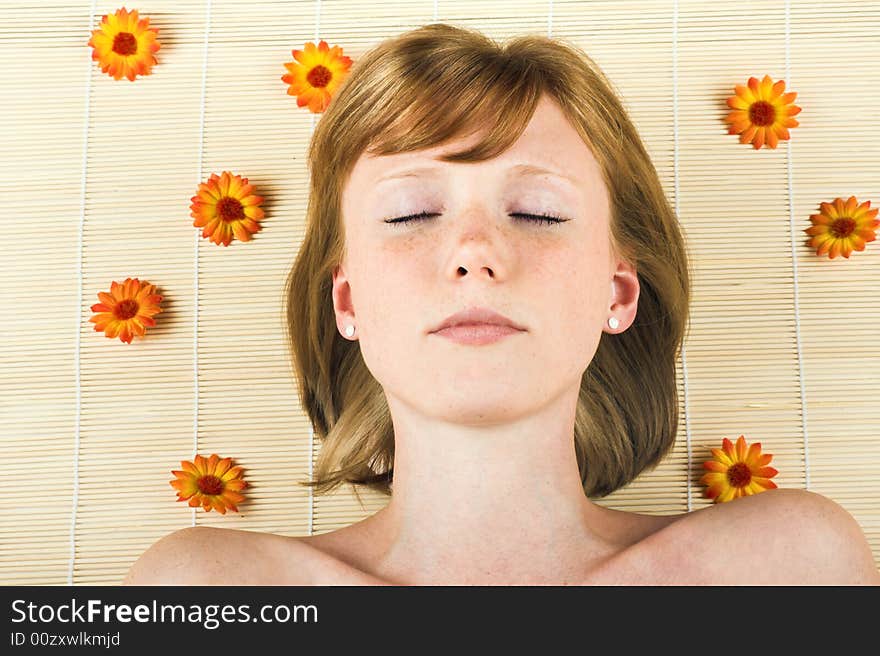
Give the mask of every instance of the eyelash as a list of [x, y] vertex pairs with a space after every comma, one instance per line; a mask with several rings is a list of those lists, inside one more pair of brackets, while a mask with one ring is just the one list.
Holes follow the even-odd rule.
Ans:
[[[511, 216], [520, 217], [528, 217], [526, 220], [537, 224], [554, 225], [567, 221], [568, 220], [557, 216], [548, 214], [512, 213]], [[410, 222], [415, 219], [439, 216], [436, 213], [423, 212], [393, 219], [385, 219], [386, 223], [394, 225], [402, 225]]]

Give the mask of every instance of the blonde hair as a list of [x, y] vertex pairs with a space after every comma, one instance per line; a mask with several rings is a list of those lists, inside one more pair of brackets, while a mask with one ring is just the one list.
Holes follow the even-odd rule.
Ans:
[[358, 343], [341, 337], [337, 328], [332, 298], [332, 272], [345, 256], [345, 237], [341, 211], [342, 188], [360, 154], [385, 155], [424, 149], [486, 130], [478, 145], [442, 158], [449, 162], [477, 162], [498, 156], [514, 143], [529, 122], [542, 93], [555, 99], [600, 165], [611, 203], [610, 229], [613, 252], [636, 267], [640, 288], [636, 321], [622, 334], [602, 333], [596, 353], [582, 377], [573, 435], [585, 495], [602, 497], [629, 483], [645, 469], [655, 467], [674, 444], [678, 422], [676, 359], [685, 334], [689, 307], [690, 281], [685, 243], [676, 217], [665, 196], [655, 168], [630, 119], [601, 70], [582, 50], [557, 40], [535, 35], [519, 36], [502, 45], [475, 31], [446, 24], [431, 24], [383, 41], [356, 61], [318, 123], [307, 156], [311, 175], [306, 234], [286, 282], [286, 326], [301, 405], [323, 443], [312, 480], [300, 483], [325, 494], [345, 482], [391, 494], [395, 435], [384, 391], [366, 367]]

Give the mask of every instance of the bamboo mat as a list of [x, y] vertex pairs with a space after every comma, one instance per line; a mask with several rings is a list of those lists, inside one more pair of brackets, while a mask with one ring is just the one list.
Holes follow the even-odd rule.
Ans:
[[[759, 441], [774, 457], [779, 487], [810, 489], [836, 500], [860, 522], [880, 564], [880, 329], [880, 240], [848, 259], [820, 257], [804, 245], [810, 215], [836, 196], [880, 201], [880, 4], [864, 1], [697, 2], [693, 0], [433, 2], [181, 2], [160, 0], [125, 5], [149, 17], [162, 45], [152, 74], [130, 82], [102, 74], [87, 45], [92, 28], [122, 3], [6, 1], [0, 5], [0, 80], [3, 90], [0, 189], [4, 202], [0, 297], [5, 312], [0, 345], [0, 584], [118, 584], [140, 552], [169, 531], [196, 524], [293, 535], [325, 532], [354, 522], [382, 508], [387, 498], [363, 490], [361, 506], [351, 490], [315, 497], [293, 482], [307, 477], [319, 447], [300, 411], [282, 331], [282, 287], [303, 236], [308, 184], [305, 154], [317, 117], [296, 105], [280, 78], [293, 49], [323, 38], [354, 59], [383, 38], [438, 20], [476, 28], [496, 39], [532, 31], [573, 40], [586, 50], [612, 79], [643, 136], [686, 234], [695, 270], [691, 332], [679, 362], [681, 424], [675, 449], [656, 469], [597, 503], [660, 515], [704, 508], [701, 464], [724, 437]], [[265, 199], [263, 228], [251, 242], [216, 247], [193, 228], [188, 205], [200, 182], [226, 169], [248, 177]], [[757, 151], [727, 134], [725, 98], [752, 75], [784, 79], [803, 110], [790, 141]], [[251, 485], [238, 514], [203, 513], [176, 501], [170, 472], [195, 453], [234, 456]], [[88, 322], [97, 291], [129, 276], [151, 281], [165, 298], [157, 326], [129, 345], [106, 338]]]

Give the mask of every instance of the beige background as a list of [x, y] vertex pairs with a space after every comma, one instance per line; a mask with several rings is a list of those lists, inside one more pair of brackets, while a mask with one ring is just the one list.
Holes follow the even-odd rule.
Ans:
[[[135, 558], [160, 536], [193, 524], [300, 535], [342, 527], [381, 508], [386, 498], [364, 491], [362, 508], [350, 490], [316, 498], [294, 482], [307, 476], [319, 446], [300, 411], [282, 333], [282, 285], [303, 236], [308, 182], [304, 156], [317, 117], [296, 105], [280, 78], [293, 49], [323, 38], [354, 59], [384, 38], [435, 20], [470, 26], [498, 39], [529, 31], [569, 39], [586, 49], [612, 79], [645, 140], [684, 228], [694, 260], [693, 330], [678, 363], [682, 419], [675, 450], [658, 468], [598, 503], [638, 512], [681, 513], [708, 505], [698, 481], [710, 447], [743, 434], [773, 453], [779, 487], [810, 489], [835, 499], [860, 521], [880, 565], [880, 345], [880, 242], [848, 259], [818, 257], [804, 245], [810, 214], [837, 196], [880, 204], [880, 4], [866, 1], [640, 1], [260, 2], [151, 0], [126, 5], [149, 17], [162, 45], [152, 75], [129, 82], [102, 74], [86, 43], [103, 16], [123, 5], [106, 2], [3, 2], [0, 6], [0, 78], [3, 135], [0, 168], [4, 234], [0, 260], [4, 317], [0, 345], [0, 584], [118, 584]], [[215, 246], [193, 228], [188, 205], [200, 182], [224, 169], [248, 177], [266, 199], [263, 229], [252, 242]], [[758, 152], [726, 133], [726, 97], [750, 76], [784, 79], [802, 110], [790, 141]], [[176, 501], [170, 471], [197, 452], [235, 457], [252, 486], [239, 514], [203, 513]], [[88, 320], [99, 291], [130, 276], [150, 281], [165, 298], [157, 326], [128, 346], [94, 331]]]

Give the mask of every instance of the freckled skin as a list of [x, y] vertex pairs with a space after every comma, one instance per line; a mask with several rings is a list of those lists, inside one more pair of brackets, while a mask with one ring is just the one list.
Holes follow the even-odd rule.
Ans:
[[[340, 325], [355, 324], [364, 361], [391, 397], [438, 419], [477, 423], [502, 420], [512, 407], [522, 414], [535, 412], [552, 398], [577, 385], [595, 352], [604, 322], [612, 309], [625, 328], [635, 315], [633, 274], [623, 269], [620, 273], [626, 284], [624, 306], [613, 308], [610, 283], [616, 270], [610, 254], [608, 201], [597, 162], [556, 105], [545, 101], [522, 137], [510, 150], [491, 161], [468, 164], [437, 163], [443, 172], [440, 178], [409, 178], [375, 186], [375, 177], [404, 165], [427, 163], [450, 146], [386, 157], [361, 156], [343, 193], [343, 211], [350, 254], [334, 281]], [[531, 329], [527, 339], [507, 340], [476, 350], [441, 342], [425, 332], [447, 316], [470, 305], [489, 306]], [[506, 185], [504, 175], [509, 165], [532, 161], [580, 177], [580, 188], [568, 187], [547, 176], [514, 178]], [[534, 224], [512, 218], [510, 212], [550, 212], [573, 220], [553, 226]], [[383, 223], [381, 219], [426, 210], [441, 214], [397, 227]], [[561, 145], [548, 153], [547, 142]]]

